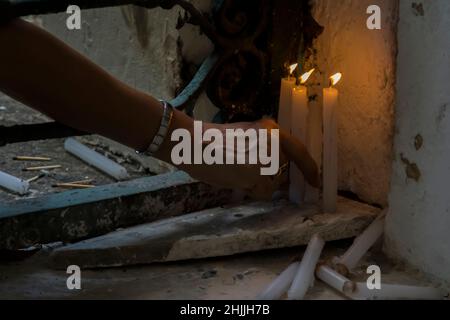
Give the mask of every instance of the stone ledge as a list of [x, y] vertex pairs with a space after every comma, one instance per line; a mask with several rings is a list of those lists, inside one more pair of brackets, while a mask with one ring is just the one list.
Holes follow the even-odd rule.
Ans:
[[33, 199], [26, 199], [6, 204], [0, 204], [0, 249], [16, 250], [37, 244], [42, 244], [60, 241], [67, 242], [73, 242], [106, 234], [117, 229], [155, 221], [219, 206], [229, 201], [231, 191], [212, 187], [195, 181], [185, 173], [179, 171], [171, 173], [82, 190], [74, 190]]
[[373, 220], [380, 213], [380, 209], [342, 198], [339, 201], [339, 208], [337, 214], [320, 214], [317, 206], [297, 207], [286, 202], [268, 203], [252, 203], [230, 208], [217, 208], [122, 230], [55, 250], [51, 256], [52, 267], [65, 269], [69, 265], [75, 264], [83, 268], [117, 267], [121, 266], [168, 262], [232, 255], [249, 252], [298, 246], [307, 244], [313, 234], [320, 233], [325, 240], [332, 241], [354, 237], [361, 233]]

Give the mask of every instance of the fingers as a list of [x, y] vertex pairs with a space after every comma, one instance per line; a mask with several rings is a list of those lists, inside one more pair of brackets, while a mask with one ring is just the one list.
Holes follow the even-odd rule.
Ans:
[[320, 187], [320, 182], [319, 171], [317, 165], [314, 160], [309, 153], [304, 144], [300, 142], [300, 141], [284, 131], [280, 129], [280, 134], [281, 150], [285, 153], [289, 160], [293, 161], [296, 165], [303, 173], [305, 178], [311, 186], [318, 188]]
[[320, 179], [319, 170], [317, 165], [313, 158], [312, 158], [304, 144], [294, 137], [287, 133], [283, 129], [279, 129], [278, 124], [274, 120], [270, 119], [263, 119], [259, 121], [262, 126], [269, 130], [278, 129], [280, 130], [280, 141], [282, 154], [284, 154], [287, 156], [287, 160], [282, 159], [281, 163], [285, 163], [287, 161], [293, 161], [296, 165], [303, 173], [305, 178], [311, 186], [318, 188], [320, 187]]
[[279, 191], [283, 181], [282, 177], [275, 179], [271, 177], [266, 177], [256, 184], [250, 188], [245, 189], [246, 194], [254, 201], [269, 201], [273, 199], [273, 196], [276, 191]]

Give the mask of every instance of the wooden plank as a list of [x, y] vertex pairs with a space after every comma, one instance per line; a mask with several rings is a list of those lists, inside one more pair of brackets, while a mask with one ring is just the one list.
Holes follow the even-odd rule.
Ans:
[[154, 221], [221, 205], [229, 199], [230, 191], [219, 189], [195, 181], [182, 171], [83, 190], [74, 190], [33, 199], [26, 199], [0, 205], [0, 249], [7, 249], [12, 250], [26, 247], [39, 243], [48, 243], [58, 241], [71, 242], [107, 233], [121, 228]]
[[356, 202], [341, 198], [339, 202], [339, 208], [337, 214], [318, 214], [320, 210], [316, 206], [298, 207], [285, 202], [271, 203], [252, 203], [230, 208], [218, 208], [127, 229], [58, 249], [52, 253], [52, 266], [64, 269], [69, 265], [74, 264], [84, 268], [115, 267], [121, 266], [196, 259], [231, 255], [248, 252], [298, 246], [307, 244], [313, 234], [319, 233], [328, 241], [355, 237], [374, 220], [381, 210]]

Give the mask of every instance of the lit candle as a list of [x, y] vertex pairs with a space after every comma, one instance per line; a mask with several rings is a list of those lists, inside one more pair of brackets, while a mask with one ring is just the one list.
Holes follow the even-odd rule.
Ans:
[[[293, 87], [291, 101], [291, 134], [306, 145], [307, 141], [307, 128], [308, 130], [307, 122], [309, 110], [308, 107], [308, 90], [305, 84], [315, 70], [313, 69], [302, 75], [300, 79], [300, 85]], [[290, 201], [297, 204], [301, 204], [304, 202], [305, 188], [305, 180], [302, 173], [293, 162], [290, 166], [290, 182], [289, 195]]]
[[292, 75], [296, 68], [297, 68], [298, 64], [292, 64], [289, 69], [289, 76], [286, 78], [282, 78], [281, 84], [279, 106], [278, 123], [281, 129], [282, 129], [289, 133], [291, 132], [291, 101], [292, 91], [295, 86], [296, 80]]
[[338, 143], [337, 117], [338, 111], [338, 101], [339, 93], [337, 89], [333, 88], [340, 80], [342, 76], [341, 72], [330, 77], [331, 86], [323, 90], [323, 127], [324, 129], [323, 144], [323, 208], [324, 212], [331, 213], [336, 212], [337, 208], [338, 182]]
[[[320, 171], [322, 167], [322, 149], [323, 145], [322, 140], [323, 129], [322, 114], [322, 104], [318, 101], [309, 101], [308, 133], [307, 143], [307, 147], [310, 154], [316, 163]], [[317, 204], [320, 199], [320, 191], [319, 189], [308, 184], [306, 184], [304, 203]]]

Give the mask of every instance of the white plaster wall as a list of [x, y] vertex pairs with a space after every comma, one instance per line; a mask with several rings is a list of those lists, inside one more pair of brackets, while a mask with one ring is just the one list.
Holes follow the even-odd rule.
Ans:
[[[184, 85], [180, 78], [180, 68], [183, 60], [188, 63], [200, 65], [209, 54], [213, 51], [214, 47], [207, 37], [201, 33], [198, 27], [187, 24], [180, 30], [176, 30], [177, 21], [182, 8], [176, 7], [171, 10], [154, 9], [150, 10], [131, 6], [107, 8], [82, 11], [82, 31], [71, 31], [66, 28], [66, 20], [68, 15], [64, 13], [60, 14], [40, 16], [37, 21], [42, 26], [67, 43], [84, 54], [119, 79], [131, 86], [163, 99], [172, 99]], [[198, 101], [195, 114], [197, 118], [208, 121], [214, 117], [218, 110], [209, 100], [206, 94], [202, 94]], [[193, 0], [194, 5], [203, 12], [209, 12], [211, 8], [211, 0]], [[146, 47], [142, 45], [147, 42]]]
[[[395, 66], [397, 11], [398, 0], [314, 0], [314, 18], [325, 28], [324, 32], [315, 43], [315, 54], [307, 67], [314, 66], [320, 71], [311, 82], [318, 82], [313, 87], [321, 100], [321, 88], [328, 85], [328, 77], [337, 72], [343, 72], [343, 80], [338, 87], [340, 92], [339, 129], [339, 181], [340, 189], [354, 192], [363, 200], [372, 203], [387, 205], [391, 172], [395, 93]], [[366, 23], [368, 16], [366, 12], [368, 6], [376, 4], [382, 8], [382, 30], [368, 30]]]
[[126, 6], [82, 11], [82, 30], [67, 30], [66, 25], [67, 13], [41, 16], [42, 26], [77, 50], [81, 52], [115, 76], [129, 85], [154, 95], [159, 98], [169, 99], [173, 97], [176, 89], [180, 86], [179, 72], [180, 62], [178, 42], [179, 36], [178, 32], [175, 28], [180, 9], [171, 10], [135, 8], [131, 6]]
[[450, 173], [450, 25], [450, 0], [421, 1], [401, 0], [398, 38], [399, 46], [398, 62], [397, 101], [397, 113], [395, 143], [395, 159], [393, 167], [392, 189], [390, 196], [390, 212], [387, 223], [386, 247], [393, 257], [405, 259], [410, 263], [438, 279], [450, 281], [450, 193], [449, 189]]

